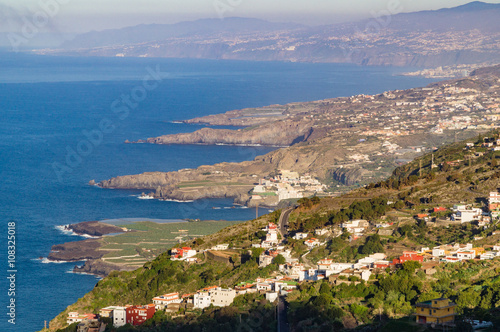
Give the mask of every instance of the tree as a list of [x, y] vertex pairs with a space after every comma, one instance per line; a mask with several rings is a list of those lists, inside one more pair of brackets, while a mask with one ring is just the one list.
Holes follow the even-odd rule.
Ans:
[[286, 263], [286, 259], [280, 254], [278, 254], [273, 260], [274, 263], [278, 265], [281, 265]]
[[380, 236], [377, 234], [371, 236], [366, 239], [365, 245], [364, 245], [358, 249], [361, 254], [370, 254], [380, 252], [384, 252], [384, 249], [382, 244], [380, 240]]
[[422, 266], [420, 262], [412, 260], [408, 260], [410, 261], [407, 261], [402, 264], [403, 266], [403, 271], [407, 272], [408, 274], [412, 275], [414, 274], [416, 269], [418, 269]]
[[264, 248], [253, 248], [251, 249], [252, 253], [252, 258], [255, 260], [257, 260], [262, 253], [266, 251]]
[[457, 300], [457, 305], [461, 308], [474, 308], [478, 306], [481, 298], [480, 297], [480, 293], [471, 288], [468, 289], [460, 293]]

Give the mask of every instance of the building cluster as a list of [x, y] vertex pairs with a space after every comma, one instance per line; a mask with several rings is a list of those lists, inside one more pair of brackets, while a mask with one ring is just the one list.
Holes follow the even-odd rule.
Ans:
[[478, 259], [483, 260], [492, 259], [496, 257], [500, 257], [500, 245], [494, 246], [488, 251], [481, 247], [475, 247], [470, 243], [464, 244], [445, 245], [437, 246], [431, 249], [425, 247], [421, 249], [419, 253], [423, 256], [425, 260], [431, 260], [445, 262], [458, 262], [466, 260]]
[[316, 179], [308, 175], [299, 176], [297, 172], [286, 170], [281, 170], [279, 175], [277, 175], [269, 179], [260, 179], [258, 185], [255, 186], [252, 191], [252, 200], [257, 203], [269, 196], [276, 196], [278, 202], [282, 200], [306, 197], [318, 193], [322, 193], [326, 189], [326, 185], [322, 184]]
[[277, 225], [271, 222], [263, 229], [262, 230], [266, 232], [266, 238], [259, 244], [254, 244], [251, 246], [255, 247], [266, 248], [271, 248], [278, 245], [280, 241], [278, 237], [279, 231]]
[[350, 233], [353, 237], [353, 239], [355, 239], [363, 235], [363, 234], [367, 229], [370, 225], [368, 221], [366, 220], [361, 220], [357, 219], [359, 220], [352, 220], [345, 222], [342, 223], [340, 227]]
[[[163, 311], [173, 313], [178, 312], [181, 307], [188, 309], [203, 309], [211, 306], [220, 307], [228, 306], [232, 304], [236, 296], [243, 295], [249, 293], [257, 293], [265, 295], [266, 299], [273, 302], [281, 295], [285, 296], [291, 291], [297, 287], [297, 283], [290, 278], [277, 276], [276, 278], [257, 278], [256, 280], [239, 283], [234, 288], [224, 288], [217, 286], [208, 287], [201, 289], [194, 293], [180, 296], [178, 292], [166, 294], [154, 297], [151, 304], [141, 305], [110, 306], [100, 309], [99, 315], [91, 314], [80, 314], [77, 312], [71, 312], [68, 314], [67, 323], [71, 324], [75, 322], [80, 322], [78, 332], [103, 332], [106, 326], [99, 319], [104, 317], [111, 319], [114, 327], [118, 328], [127, 324], [135, 326], [141, 325], [147, 320], [153, 317], [157, 311]], [[95, 325], [98, 329], [93, 329]], [[82, 328], [87, 326], [87, 330]]]

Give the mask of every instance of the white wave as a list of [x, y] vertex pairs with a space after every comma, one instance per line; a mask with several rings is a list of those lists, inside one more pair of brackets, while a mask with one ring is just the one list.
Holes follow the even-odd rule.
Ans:
[[102, 277], [95, 274], [85, 272], [81, 272], [75, 271], [73, 269], [69, 269], [71, 270], [66, 271], [66, 273], [71, 274], [88, 275], [93, 276], [100, 280], [103, 279]]
[[187, 203], [194, 202], [194, 200], [183, 200], [167, 199], [160, 199], [163, 201], [175, 202], [180, 203]]
[[154, 197], [152, 196], [147, 195], [143, 196], [140, 195], [136, 197], [139, 199], [146, 200], [154, 199]]
[[86, 234], [79, 234], [70, 229], [66, 228], [70, 225], [68, 223], [67, 225], [63, 225], [55, 226], [55, 228], [61, 232], [66, 235], [73, 236], [78, 236], [88, 238], [98, 238], [100, 237], [93, 236]]
[[56, 264], [73, 263], [69, 261], [55, 260], [51, 260], [45, 257], [41, 258], [40, 260], [40, 258], [32, 259], [35, 260], [42, 262], [40, 263], [47, 264], [52, 263]]

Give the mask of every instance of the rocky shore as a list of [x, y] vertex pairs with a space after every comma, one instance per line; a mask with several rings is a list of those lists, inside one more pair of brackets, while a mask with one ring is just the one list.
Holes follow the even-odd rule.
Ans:
[[108, 252], [104, 251], [100, 251], [101, 244], [100, 240], [89, 239], [85, 240], [73, 242], [69, 242], [62, 244], [53, 245], [49, 254], [47, 258], [54, 261], [62, 261], [73, 262], [92, 259], [96, 259], [100, 258]]
[[64, 228], [70, 230], [79, 235], [86, 235], [90, 236], [99, 237], [104, 235], [118, 233], [123, 232], [123, 228], [96, 221], [90, 221], [86, 222], [83, 222], [69, 225]]
[[91, 274], [99, 276], [104, 277], [108, 275], [114, 271], [131, 271], [137, 268], [128, 266], [114, 264], [103, 261], [99, 259], [95, 259], [93, 260], [89, 260], [85, 262], [83, 266], [75, 266], [73, 270], [74, 273], [84, 273]]
[[283, 120], [262, 124], [252, 127], [234, 130], [226, 129], [203, 128], [191, 133], [184, 133], [160, 136], [153, 138], [149, 138], [145, 141], [139, 141], [136, 143], [169, 144], [201, 144], [214, 145], [218, 144], [231, 145], [258, 146], [274, 146], [279, 147], [288, 146], [308, 140], [313, 132], [312, 127], [312, 122], [308, 119], [301, 119], [299, 120]]

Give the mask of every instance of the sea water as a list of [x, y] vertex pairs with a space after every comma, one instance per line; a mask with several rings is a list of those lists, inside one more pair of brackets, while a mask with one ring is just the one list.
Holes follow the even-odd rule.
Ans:
[[[58, 226], [85, 221], [124, 218], [175, 219], [195, 218], [206, 219], [248, 220], [255, 216], [255, 209], [230, 209], [232, 202], [229, 198], [187, 202], [141, 200], [136, 197], [142, 191], [102, 189], [88, 185], [89, 180], [101, 181], [115, 176], [154, 171], [169, 171], [226, 161], [240, 162], [268, 152], [273, 148], [223, 146], [124, 144], [127, 139], [131, 141], [167, 134], [195, 131], [203, 126], [180, 124], [179, 120], [242, 108], [353, 95], [362, 93], [367, 94], [426, 85], [430, 80], [421, 78], [397, 76], [397, 72], [405, 70], [386, 67], [360, 67], [355, 65], [161, 59], [51, 57], [17, 54], [0, 54], [0, 218], [2, 222], [0, 256], [0, 300], [0, 331], [37, 331], [64, 309], [93, 288], [98, 280], [95, 276], [70, 273], [76, 263], [50, 262], [46, 259], [52, 245], [84, 239], [66, 232]], [[16, 242], [15, 265], [15, 296], [9, 296], [7, 241], [9, 220], [15, 222]], [[131, 106], [127, 115], [115, 112], [114, 103], [134, 92], [140, 101]], [[8, 323], [7, 307], [11, 298], [15, 298], [15, 325]], [[144, 79], [158, 71], [162, 74], [144, 89]], [[92, 146], [85, 143], [90, 132], [95, 134]], [[114, 130], [102, 131], [103, 122]], [[79, 152], [79, 158], [71, 155], [73, 150]]]

